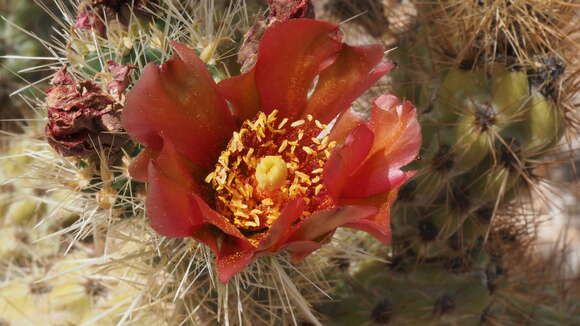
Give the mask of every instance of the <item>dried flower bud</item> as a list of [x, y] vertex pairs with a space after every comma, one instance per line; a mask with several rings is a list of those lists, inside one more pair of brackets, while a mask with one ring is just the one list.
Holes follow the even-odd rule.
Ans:
[[[64, 68], [56, 73], [51, 83], [52, 87], [47, 91], [48, 123], [45, 130], [49, 142], [53, 148], [63, 156], [75, 156], [80, 157], [89, 155], [94, 152], [96, 146], [111, 147], [117, 147], [124, 143], [125, 137], [113, 134], [121, 130], [119, 116], [123, 106], [115, 97], [105, 91], [93, 81], [89, 80], [77, 83], [72, 75]], [[119, 94], [126, 89], [128, 82], [127, 72], [132, 68], [114, 64], [117, 73], [113, 72], [114, 78], [106, 87]]]

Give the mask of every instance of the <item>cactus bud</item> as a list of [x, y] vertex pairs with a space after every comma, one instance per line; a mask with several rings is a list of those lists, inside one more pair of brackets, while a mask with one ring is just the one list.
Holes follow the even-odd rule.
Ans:
[[562, 119], [559, 112], [548, 99], [538, 92], [533, 92], [531, 98], [526, 116], [527, 120], [529, 142], [524, 145], [525, 150], [530, 150], [536, 153], [540, 151], [556, 145], [563, 135], [564, 128]]
[[498, 123], [504, 126], [521, 118], [521, 113], [524, 109], [526, 104], [529, 100], [529, 86], [527, 74], [521, 71], [509, 71], [503, 67], [497, 67], [492, 74], [491, 83], [492, 103], [498, 116]]
[[458, 116], [467, 111], [465, 106], [469, 103], [480, 102], [487, 97], [488, 83], [484, 72], [478, 71], [451, 69], [447, 73], [443, 80], [439, 90], [438, 97], [436, 104], [436, 110], [440, 116], [439, 123], [451, 123], [455, 122]]

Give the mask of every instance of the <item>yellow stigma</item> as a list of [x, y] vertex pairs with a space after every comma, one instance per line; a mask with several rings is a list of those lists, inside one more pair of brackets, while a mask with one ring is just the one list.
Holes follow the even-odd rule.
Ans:
[[282, 157], [278, 155], [274, 156], [265, 156], [260, 159], [256, 168], [255, 176], [260, 190], [267, 192], [273, 191], [281, 188], [286, 181], [288, 173], [286, 163]]

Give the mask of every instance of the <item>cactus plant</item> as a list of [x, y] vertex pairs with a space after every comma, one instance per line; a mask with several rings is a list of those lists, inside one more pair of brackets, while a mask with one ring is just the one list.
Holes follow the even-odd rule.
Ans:
[[[389, 89], [417, 105], [424, 140], [419, 159], [407, 169], [418, 171], [397, 195], [369, 197], [367, 203], [380, 204], [383, 211], [398, 197], [390, 212], [392, 239], [387, 247], [360, 232], [333, 229], [311, 242], [323, 246], [298, 265], [276, 248], [253, 255], [245, 268], [219, 265], [212, 250], [191, 238], [170, 239], [158, 234], [181, 233], [167, 213], [174, 207], [148, 204], [157, 188], [172, 189], [138, 182], [159, 164], [173, 177], [190, 178], [192, 150], [199, 147], [185, 146], [173, 136], [187, 116], [169, 121], [175, 129], [162, 130], [177, 149], [159, 159], [155, 142], [140, 133], [151, 121], [138, 120], [148, 108], [141, 96], [127, 105], [128, 92], [151, 85], [151, 77], [135, 82], [158, 68], [165, 73], [180, 58], [201, 57], [204, 75], [229, 84], [231, 111], [243, 115], [247, 98], [231, 96], [238, 87], [247, 88], [264, 30], [247, 32], [239, 63], [234, 59], [252, 17], [260, 22], [265, 1], [86, 1], [67, 3], [57, 0], [51, 15], [62, 16], [57, 38], [46, 44], [56, 56], [53, 83], [44, 96], [28, 103], [39, 104], [41, 115], [48, 110], [48, 141], [36, 120], [26, 121], [24, 133], [10, 135], [1, 150], [0, 201], [0, 325], [98, 324], [115, 325], [570, 325], [578, 324], [578, 281], [565, 281], [560, 269], [562, 254], [543, 260], [534, 251], [535, 228], [541, 227], [534, 205], [546, 196], [540, 169], [563, 156], [574, 130], [574, 114], [580, 82], [572, 26], [576, 12], [573, 1], [512, 0], [498, 1], [421, 0], [417, 1], [357, 1], [329, 0], [313, 5], [328, 11], [318, 17], [346, 20], [361, 14], [343, 25], [348, 38], [357, 38], [356, 43], [379, 40], [398, 47], [388, 54], [400, 64], [389, 80], [383, 79], [373, 91]], [[393, 136], [374, 119], [393, 98], [381, 96], [371, 112], [347, 113], [335, 130], [371, 119], [369, 124], [377, 141]], [[277, 188], [281, 179], [296, 171], [279, 165], [280, 155], [254, 167], [263, 171], [255, 187]], [[288, 19], [277, 10], [310, 8], [309, 1], [275, 0], [266, 24], [255, 24], [267, 30]], [[346, 196], [370, 189], [374, 175], [360, 171], [347, 181], [354, 187], [342, 190]], [[217, 175], [230, 169], [230, 145], [204, 186], [212, 195], [219, 186]], [[216, 236], [219, 227], [207, 227], [197, 235], [211, 245], [224, 248], [233, 239]], [[116, 122], [122, 111], [134, 118], [126, 130], [148, 148], [128, 138]], [[357, 225], [387, 243], [389, 224], [381, 220], [383, 229]], [[272, 126], [276, 112], [242, 126]], [[348, 54], [323, 62], [326, 69], [336, 68]], [[365, 95], [355, 105], [355, 109], [374, 106]], [[347, 141], [357, 142], [369, 135], [362, 129]], [[256, 229], [243, 230], [245, 236], [257, 242]], [[229, 206], [229, 200], [217, 196], [217, 209]], [[393, 184], [399, 172], [409, 179], [414, 173], [394, 169]], [[395, 106], [408, 113], [411, 106], [407, 103]], [[378, 78], [384, 66], [369, 72]], [[348, 199], [351, 206], [360, 204], [361, 199]], [[112, 133], [123, 142], [109, 142]], [[326, 85], [322, 75], [314, 85]], [[241, 70], [250, 73], [231, 78]], [[223, 277], [223, 270], [236, 271]], [[178, 88], [186, 87], [170, 78]], [[419, 144], [409, 141], [409, 149]], [[285, 91], [275, 99], [286, 98]]]
[[[492, 313], [495, 308], [530, 304], [516, 297], [530, 295], [541, 297], [544, 292], [530, 290], [530, 281], [519, 278], [523, 270], [513, 267], [526, 261], [508, 254], [514, 247], [523, 258], [531, 254], [526, 241], [534, 236], [516, 217], [526, 195], [533, 191], [539, 181], [533, 170], [556, 152], [565, 132], [569, 131], [570, 122], [566, 120], [570, 99], [558, 91], [567, 61], [572, 59], [566, 52], [575, 46], [566, 33], [566, 26], [574, 13], [571, 3], [561, 2], [555, 3], [528, 1], [489, 2], [426, 1], [418, 3], [420, 22], [417, 35], [399, 42], [399, 71], [394, 76], [394, 88], [418, 104], [422, 114], [425, 141], [418, 166], [419, 174], [404, 188], [393, 221], [393, 249], [389, 254], [390, 264], [366, 264], [354, 277], [356, 281], [346, 287], [344, 301], [331, 309], [336, 322], [344, 318], [359, 318], [344, 324], [451, 325], [478, 325], [495, 320], [500, 324], [515, 322], [512, 308]], [[520, 314], [541, 325], [557, 315], [573, 325], [575, 308], [549, 316], [550, 309], [540, 303], [533, 303], [529, 312]], [[506, 230], [516, 231], [515, 246], [508, 250], [500, 244], [515, 236], [505, 234]], [[466, 281], [458, 290], [454, 284], [458, 277]], [[525, 15], [512, 15], [513, 11], [525, 9]], [[519, 270], [514, 275], [506, 274], [506, 268]], [[549, 6], [552, 16], [541, 16]], [[457, 300], [461, 295], [474, 295], [466, 300]], [[543, 311], [537, 314], [529, 313], [534, 310]], [[383, 274], [376, 280], [371, 276]], [[546, 39], [538, 35], [554, 36]], [[414, 276], [421, 281], [414, 284]]]
[[[8, 131], [16, 131], [21, 130], [22, 119], [29, 114], [26, 102], [18, 96], [34, 96], [39, 94], [38, 90], [33, 87], [29, 87], [28, 83], [37, 81], [44, 77], [42, 70], [30, 69], [30, 61], [46, 55], [45, 49], [38, 39], [46, 39], [49, 35], [49, 30], [44, 28], [50, 21], [48, 15], [39, 7], [30, 1], [22, 1], [2, 0], [0, 4], [0, 53], [0, 102], [2, 106], [0, 113], [0, 129]], [[37, 39], [32, 38], [28, 33], [38, 33]]]

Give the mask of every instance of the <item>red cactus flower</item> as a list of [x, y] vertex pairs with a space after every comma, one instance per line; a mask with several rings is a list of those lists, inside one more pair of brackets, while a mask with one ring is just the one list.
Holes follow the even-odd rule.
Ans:
[[[337, 25], [308, 19], [297, 19], [277, 24], [267, 31], [261, 43], [257, 63], [249, 72], [223, 81], [216, 85], [205, 66], [192, 50], [181, 44], [174, 43], [175, 56], [160, 66], [149, 64], [129, 96], [121, 121], [130, 135], [146, 147], [130, 166], [133, 177], [149, 184], [146, 206], [152, 227], [160, 234], [171, 237], [192, 237], [206, 244], [217, 256], [217, 272], [224, 283], [258, 256], [286, 249], [296, 262], [320, 247], [341, 226], [364, 230], [386, 244], [390, 239], [389, 210], [399, 188], [413, 173], [401, 171], [401, 167], [415, 159], [420, 145], [420, 131], [415, 109], [409, 102], [400, 103], [393, 95], [381, 96], [374, 101], [369, 121], [347, 111], [353, 101], [393, 67], [392, 63], [381, 63], [384, 49], [379, 46], [350, 46], [342, 43]], [[326, 125], [339, 114], [339, 120], [329, 134], [324, 132]], [[311, 90], [317, 76], [315, 88]]]

